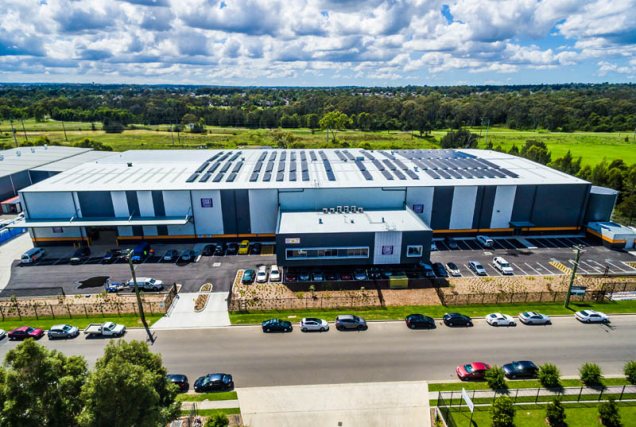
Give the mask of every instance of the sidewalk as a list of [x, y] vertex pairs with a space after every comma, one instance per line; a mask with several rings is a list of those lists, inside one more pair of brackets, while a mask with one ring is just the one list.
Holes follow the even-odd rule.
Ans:
[[230, 320], [226, 300], [229, 294], [228, 292], [212, 292], [204, 310], [198, 313], [194, 311], [195, 300], [200, 293], [179, 293], [172, 307], [167, 314], [156, 322], [151, 329], [201, 328], [218, 327], [230, 326]]
[[240, 408], [239, 400], [225, 400], [213, 401], [206, 400], [202, 401], [192, 402], [186, 401], [182, 402], [182, 410], [186, 410], [190, 408], [192, 404], [196, 404], [197, 410], [217, 409], [221, 409]]

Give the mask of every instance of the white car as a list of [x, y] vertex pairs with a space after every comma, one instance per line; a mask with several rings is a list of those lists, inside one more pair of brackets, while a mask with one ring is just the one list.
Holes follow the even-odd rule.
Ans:
[[519, 320], [523, 323], [527, 325], [547, 325], [551, 324], [551, 320], [549, 316], [540, 313], [534, 312], [524, 312], [519, 314]]
[[302, 332], [314, 331], [318, 331], [323, 332], [329, 330], [329, 326], [327, 321], [322, 319], [316, 318], [303, 318], [300, 323], [300, 328]]
[[279, 282], [281, 279], [281, 272], [278, 266], [277, 265], [273, 265], [270, 267], [270, 271], [269, 276], [270, 282]]
[[[147, 291], [159, 291], [163, 290], [164, 286], [162, 281], [157, 279], [145, 277], [139, 277], [136, 281], [137, 285], [140, 290]], [[131, 278], [127, 284], [129, 288], [134, 289], [135, 285], [135, 281]]]
[[460, 269], [459, 268], [456, 264], [452, 262], [448, 262], [446, 265], [447, 270], [450, 275], [454, 277], [460, 277], [461, 275]]
[[516, 323], [513, 317], [509, 315], [500, 313], [492, 313], [488, 315], [487, 314], [486, 319], [487, 323], [492, 326], [515, 326]]
[[583, 310], [575, 313], [575, 318], [580, 321], [584, 323], [609, 323], [609, 317], [604, 313], [591, 310]]
[[0, 329], [0, 340], [4, 339], [6, 337], [7, 333], [4, 329]]
[[494, 267], [504, 275], [513, 275], [513, 270], [509, 263], [502, 257], [493, 257], [493, 263]]
[[266, 266], [259, 266], [257, 269], [256, 278], [256, 282], [259, 283], [266, 283], [268, 278], [268, 275]]

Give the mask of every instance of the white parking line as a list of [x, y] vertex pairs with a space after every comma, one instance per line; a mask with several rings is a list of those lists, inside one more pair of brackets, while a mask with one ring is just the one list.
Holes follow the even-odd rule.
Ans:
[[552, 272], [546, 267], [542, 264], [538, 262], [536, 262], [537, 270], [538, 271], [544, 270], [546, 273], [543, 274], [552, 274]]
[[583, 264], [587, 267], [585, 268], [589, 268], [595, 271], [596, 272], [601, 273], [604, 271], [604, 267], [603, 266], [600, 268], [589, 262], [581, 259], [580, 264]]
[[529, 269], [533, 271], [536, 275], [540, 275], [542, 274], [535, 269], [529, 264], [527, 262], [525, 263], [524, 263], [528, 268]]
[[594, 260], [585, 260], [589, 263], [587, 264], [596, 264], [600, 269], [603, 273], [608, 266], [607, 264], [602, 264]]
[[477, 277], [477, 274], [473, 272], [474, 271], [467, 266], [469, 265], [466, 265], [466, 269], [475, 277]]
[[514, 266], [514, 268], [522, 272], [524, 276], [525, 275], [528, 275], [528, 273], [518, 265], [514, 263], [510, 263]]
[[[577, 270], [582, 273], [587, 274], [591, 273], [593, 271], [588, 271], [584, 266], [586, 265], [581, 261], [580, 260]], [[569, 259], [567, 263], [571, 266], [574, 266], [574, 260], [570, 259]]]

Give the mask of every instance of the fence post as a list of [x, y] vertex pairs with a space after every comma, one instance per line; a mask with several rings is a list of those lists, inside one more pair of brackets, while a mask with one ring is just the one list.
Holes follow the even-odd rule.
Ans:
[[22, 320], [21, 311], [20, 312], [20, 307], [18, 304], [16, 307], [18, 315], [20, 320]]
[[54, 313], [53, 306], [50, 304], [48, 305], [51, 313], [51, 315], [55, 320], [55, 315]]
[[577, 400], [577, 402], [580, 402], [581, 394], [582, 396], [583, 386], [581, 386], [579, 394]]
[[37, 304], [34, 304], [34, 311], [36, 319], [37, 320], [39, 320], [39, 318], [37, 310]]
[[83, 304], [83, 306], [85, 313], [85, 317], [88, 318], [88, 316], [86, 304]]
[[622, 390], [620, 394], [619, 401], [622, 401], [623, 396], [625, 389], [626, 386], [624, 385], [622, 388]]
[[517, 403], [517, 399], [519, 390], [517, 387], [514, 400], [514, 403]]
[[0, 308], [0, 313], [2, 317], [3, 322], [5, 320], [4, 311], [1, 305]]

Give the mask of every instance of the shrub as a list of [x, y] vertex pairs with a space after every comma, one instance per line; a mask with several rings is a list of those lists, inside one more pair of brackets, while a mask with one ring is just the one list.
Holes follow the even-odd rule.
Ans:
[[502, 368], [498, 366], [494, 365], [486, 372], [485, 377], [487, 383], [490, 388], [494, 390], [498, 390], [507, 389], [507, 385], [505, 379], [504, 372]]
[[514, 406], [511, 398], [507, 396], [499, 396], [494, 402], [491, 409], [492, 423], [492, 427], [514, 427], [514, 416], [516, 410]]
[[621, 427], [622, 425], [620, 415], [618, 411], [618, 407], [613, 399], [611, 399], [607, 402], [605, 402], [598, 406], [599, 417], [601, 422], [603, 426], [608, 427]]
[[636, 385], [636, 361], [629, 361], [625, 364], [624, 369], [624, 373], [628, 382], [631, 384]]
[[206, 427], [226, 427], [229, 425], [229, 421], [228, 417], [224, 414], [220, 413], [221, 414], [215, 414], [208, 418], [206, 425]]
[[581, 381], [587, 386], [603, 386], [602, 380], [603, 380], [601, 369], [598, 364], [592, 363], [584, 363], [579, 370], [580, 376]]
[[559, 398], [557, 398], [548, 404], [546, 410], [546, 416], [548, 423], [551, 427], [566, 427], [565, 419], [566, 417], [565, 410]]
[[556, 388], [561, 386], [560, 381], [560, 372], [556, 365], [549, 363], [547, 363], [540, 366], [538, 373], [538, 377], [539, 381], [543, 387], [550, 388]]

